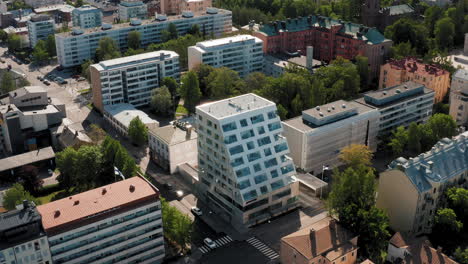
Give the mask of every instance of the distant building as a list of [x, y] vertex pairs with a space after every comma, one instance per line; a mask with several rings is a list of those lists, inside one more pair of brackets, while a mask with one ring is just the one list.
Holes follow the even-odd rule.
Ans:
[[66, 4], [58, 4], [60, 5], [56, 5], [46, 6], [33, 9], [35, 13], [38, 14], [50, 15], [54, 19], [55, 23], [70, 22], [72, 21], [72, 13], [75, 8], [76, 7]]
[[[224, 33], [231, 32], [232, 28], [232, 11], [214, 8], [209, 8], [204, 12], [199, 12], [195, 13], [189, 12], [176, 16], [167, 16], [159, 14], [156, 18], [144, 20], [132, 19], [130, 23], [112, 24], [105, 24], [99, 29], [94, 28], [84, 29], [74, 28], [71, 32], [67, 32], [56, 34], [57, 58], [59, 64], [64, 67], [68, 67], [80, 65], [85, 61], [94, 58], [100, 39], [104, 37], [110, 37], [116, 42], [120, 49], [125, 50], [128, 48], [127, 40], [129, 31], [137, 31], [141, 33], [141, 45], [143, 48], [152, 43], [160, 43], [162, 40], [160, 32], [167, 29], [169, 24], [173, 23], [177, 28], [179, 36], [185, 35], [190, 28], [194, 25], [199, 25], [202, 34], [218, 36]], [[154, 34], [148, 34], [148, 32], [154, 32]]]
[[159, 127], [159, 122], [149, 117], [147, 114], [140, 110], [137, 110], [133, 105], [129, 104], [122, 103], [122, 104], [113, 105], [104, 107], [104, 113], [103, 111], [104, 118], [113, 128], [124, 136], [128, 136], [128, 130], [130, 123], [134, 118], [138, 117], [149, 129], [153, 129]]
[[54, 98], [49, 99], [46, 91], [43, 87], [37, 86], [27, 86], [10, 92], [7, 97], [0, 100], [0, 142], [2, 142], [0, 148], [11, 154], [18, 154], [40, 148], [46, 147], [51, 145], [52, 128], [59, 126], [66, 115], [65, 105]]
[[60, 148], [63, 149], [70, 147], [79, 148], [80, 146], [93, 144], [92, 140], [85, 132], [85, 130], [81, 124], [82, 123], [71, 123], [73, 124], [62, 125], [60, 133], [58, 136], [57, 140]]
[[194, 46], [188, 47], [188, 65], [190, 70], [201, 64], [204, 64], [212, 66], [216, 68], [227, 67], [238, 72], [240, 77], [244, 77], [253, 72], [261, 72], [263, 68], [263, 60], [262, 41], [258, 38], [248, 35], [238, 35], [236, 36], [199, 42]]
[[157, 128], [153, 128], [149, 130], [149, 146], [151, 159], [160, 166], [168, 171], [172, 174], [177, 172], [179, 165], [187, 163], [192, 166], [198, 165], [197, 134], [194, 128], [188, 123], [182, 123], [178, 121], [174, 121], [175, 124]]
[[33, 263], [52, 264], [52, 259], [46, 235], [42, 227], [41, 221], [41, 217], [34, 203], [25, 201], [23, 203], [17, 206], [17, 209], [8, 211], [4, 213], [0, 214], [0, 263], [4, 264], [17, 263]]
[[109, 60], [99, 62], [90, 66], [91, 84], [93, 95], [93, 103], [95, 107], [101, 111], [107, 106], [124, 103], [128, 103], [137, 107], [147, 105], [150, 103], [153, 90], [159, 87], [161, 82], [164, 77], [171, 77], [178, 80], [180, 75], [179, 64], [179, 55], [172, 51], [159, 50], [159, 51], [151, 52]]
[[283, 135], [285, 136], [289, 144], [292, 159], [297, 167], [314, 175], [320, 174], [324, 166], [332, 168], [338, 166], [340, 163], [338, 156], [341, 149], [351, 144], [360, 144], [367, 145], [374, 152], [377, 147], [377, 136], [379, 125], [379, 113], [375, 108], [354, 102], [349, 102], [341, 100], [303, 111], [301, 116], [287, 120], [282, 122], [284, 129]]
[[386, 27], [391, 25], [398, 20], [402, 18], [411, 18], [416, 16], [414, 8], [407, 4], [395, 5], [382, 8], [380, 6], [380, 0], [366, 0], [361, 8], [361, 15], [362, 23], [367, 26], [372, 27], [376, 27], [382, 32], [384, 32]]
[[264, 56], [264, 60], [263, 73], [269, 76], [278, 77], [285, 73], [288, 67], [297, 67], [310, 70], [312, 72], [318, 68], [326, 65], [325, 63], [318, 60], [313, 59], [313, 56], [309, 57], [301, 55], [296, 56], [280, 55], [278, 54], [274, 56], [269, 55]]
[[0, 160], [0, 177], [2, 182], [16, 182], [19, 175], [28, 167], [34, 167], [40, 169], [44, 168], [53, 169], [55, 168], [55, 153], [51, 147], [47, 147], [41, 149], [35, 150], [28, 152], [8, 157]]
[[131, 1], [133, 2], [125, 1], [121, 1], [119, 5], [119, 19], [122, 21], [126, 21], [132, 18], [145, 19], [148, 17], [147, 5], [145, 4], [141, 1]]
[[24, 0], [24, 3], [27, 5], [32, 7], [33, 8], [43, 7], [46, 6], [59, 5], [64, 4], [64, 1], [62, 0]]
[[424, 64], [422, 61], [412, 57], [399, 60], [391, 60], [380, 68], [380, 74], [379, 89], [381, 89], [398, 85], [408, 81], [412, 81], [424, 85], [435, 92], [435, 103], [441, 102], [448, 92], [450, 85], [450, 73], [439, 66], [430, 64]]
[[452, 264], [457, 264], [457, 262], [449, 258], [449, 257], [442, 253], [442, 248], [440, 247], [434, 249], [426, 236], [416, 238], [414, 237], [411, 238], [405, 237], [400, 233], [398, 232], [390, 239], [388, 247], [387, 261], [389, 261], [392, 263], [406, 263], [411, 264], [422, 263], [433, 264], [437, 263]]
[[366, 93], [363, 97], [356, 100], [358, 102], [377, 109], [380, 114], [380, 119], [378, 131], [379, 135], [387, 135], [400, 126], [407, 127], [413, 122], [418, 123], [425, 123], [431, 116], [434, 103], [434, 92], [423, 85], [410, 81], [395, 86], [376, 91]]
[[362, 25], [322, 16], [310, 15], [312, 16], [294, 18], [281, 21], [275, 21], [260, 25], [258, 29], [252, 28], [254, 31], [253, 35], [263, 40], [263, 46], [264, 52], [268, 54], [283, 53], [293, 53], [298, 52], [303, 55], [306, 55], [307, 46], [313, 46], [313, 57], [318, 60], [327, 62], [327, 63], [335, 59], [339, 56], [352, 61], [358, 55], [362, 55], [368, 57], [371, 79], [378, 79], [380, 65], [382, 65], [387, 57], [393, 41], [387, 39], [375, 28], [366, 27]]
[[31, 17], [31, 18], [28, 22], [28, 30], [30, 46], [32, 48], [34, 48], [38, 40], [45, 40], [50, 35], [54, 35], [55, 33], [55, 23], [53, 19], [46, 15], [38, 15]]
[[459, 69], [452, 75], [452, 79], [450, 91], [450, 104], [449, 113], [459, 126], [468, 126], [468, 70], [463, 69]]
[[102, 12], [100, 9], [93, 7], [89, 5], [85, 5], [78, 8], [76, 8], [72, 11], [72, 15], [73, 25], [75, 27], [85, 28], [83, 29], [89, 28], [100, 27], [102, 24]]
[[418, 156], [408, 160], [401, 157], [393, 161], [389, 166], [390, 169], [380, 174], [378, 189], [377, 207], [385, 210], [388, 214], [391, 228], [398, 231], [404, 235], [413, 235], [430, 233], [434, 222], [434, 216], [439, 205], [440, 200], [443, 194], [449, 187], [456, 186], [461, 186], [468, 187], [467, 181], [468, 161], [468, 132], [466, 132], [452, 139], [445, 138], [441, 140], [429, 151]]
[[317, 222], [298, 231], [281, 238], [280, 253], [281, 263], [294, 263], [299, 264], [322, 263], [334, 263], [353, 264], [357, 262], [358, 245], [357, 247], [358, 236], [352, 233], [343, 227], [333, 218], [327, 217]]
[[263, 222], [275, 216], [297, 208], [298, 183], [295, 178], [296, 173], [294, 165], [289, 155], [289, 149], [287, 139], [281, 135], [283, 129], [274, 103], [254, 94], [245, 94], [240, 96], [201, 105], [196, 107], [197, 121], [198, 145], [199, 186], [203, 199], [214, 212], [237, 228], [243, 228]]
[[160, 3], [160, 11], [162, 14], [173, 15], [181, 14], [184, 10], [185, 11], [197, 12], [205, 10], [207, 8], [212, 6], [212, 0], [161, 0]]
[[136, 176], [131, 178], [94, 189], [42, 205], [37, 208], [42, 218], [42, 224], [48, 237], [53, 263], [59, 264], [66, 263], [151, 263], [160, 264], [165, 256], [161, 208], [159, 192], [153, 185], [141, 177]]

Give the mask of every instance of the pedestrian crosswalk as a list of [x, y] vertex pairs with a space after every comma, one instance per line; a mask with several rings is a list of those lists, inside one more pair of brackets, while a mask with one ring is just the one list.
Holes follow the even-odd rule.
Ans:
[[258, 249], [261, 253], [272, 260], [278, 258], [279, 256], [279, 254], [259, 240], [255, 237], [252, 237], [246, 240], [250, 245], [251, 245]]
[[[216, 248], [223, 246], [233, 241], [231, 237], [227, 235], [225, 236], [220, 238], [214, 241], [215, 245], [216, 243]], [[211, 248], [205, 245], [199, 248], [200, 250], [203, 254], [207, 253], [212, 250]]]

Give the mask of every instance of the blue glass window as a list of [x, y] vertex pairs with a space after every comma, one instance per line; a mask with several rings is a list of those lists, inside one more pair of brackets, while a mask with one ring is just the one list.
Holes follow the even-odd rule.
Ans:
[[229, 149], [230, 154], [233, 155], [243, 152], [244, 150], [242, 146], [243, 145], [238, 145]]
[[250, 142], [249, 142], [246, 144], [249, 151], [250, 150], [251, 150], [255, 148], [255, 145], [253, 141], [252, 141]]
[[292, 164], [290, 164], [281, 168], [281, 171], [283, 175], [288, 173], [294, 170], [294, 168]]
[[267, 137], [264, 137], [260, 139], [257, 140], [259, 146], [264, 146], [262, 145], [270, 144], [271, 142], [271, 140], [269, 136], [265, 136]]
[[239, 188], [242, 190], [247, 188], [251, 186], [250, 180], [246, 179], [248, 180], [243, 181], [239, 183]]
[[260, 191], [262, 195], [268, 193], [268, 187], [266, 186], [262, 186], [261, 188], [260, 186]]
[[259, 164], [255, 164], [253, 165], [254, 171], [254, 172], [258, 172], [261, 171], [261, 165]]
[[246, 176], [250, 174], [250, 168], [248, 167], [246, 167], [237, 171], [236, 172], [237, 177], [240, 178]]
[[248, 126], [247, 120], [245, 119], [241, 119], [243, 120], [240, 120], [241, 127], [245, 127]]
[[285, 150], [287, 150], [288, 146], [287, 148], [287, 144], [288, 143], [284, 142], [280, 144], [279, 144], [274, 147], [275, 148], [275, 152], [277, 153], [281, 152]]
[[272, 191], [276, 190], [284, 186], [284, 184], [283, 180], [279, 180], [277, 181], [272, 183], [271, 185]]
[[237, 127], [235, 123], [236, 122], [232, 122], [227, 124], [222, 125], [222, 128], [224, 132], [227, 132], [237, 129]]
[[281, 126], [280, 122], [276, 122], [274, 123], [268, 124], [268, 127], [269, 131], [273, 131], [281, 128]]
[[235, 159], [231, 162], [231, 166], [233, 167], [236, 167], [241, 165], [244, 164], [243, 158], [241, 157]]
[[237, 142], [237, 138], [236, 135], [231, 135], [226, 137], [225, 136], [224, 143], [226, 144], [230, 144], [236, 142]]
[[278, 165], [276, 158], [272, 158], [272, 159], [265, 161], [264, 164], [266, 168], [269, 168], [273, 166]]
[[250, 118], [252, 123], [253, 124], [260, 123], [258, 122], [263, 122], [264, 120], [263, 114], [259, 114], [259, 115], [254, 116]]
[[274, 178], [278, 177], [279, 175], [277, 170], [275, 169], [276, 170], [272, 170], [270, 173], [271, 177]]
[[241, 132], [241, 137], [242, 139], [246, 139], [254, 136], [254, 131], [252, 130], [249, 130]]
[[265, 130], [263, 126], [261, 126], [257, 128], [257, 131], [259, 135], [261, 135], [265, 133]]
[[269, 119], [273, 119], [277, 117], [276, 111], [270, 111], [272, 112], [268, 112], [268, 114], [267, 114]]
[[272, 152], [270, 148], [266, 148], [265, 150], [264, 148], [264, 153], [265, 157], [272, 155]]
[[257, 197], [257, 193], [256, 190], [252, 190], [248, 192], [244, 194], [243, 193], [243, 197], [245, 201], [249, 201], [256, 198]]
[[264, 174], [260, 174], [262, 175], [255, 176], [254, 179], [255, 183], [258, 184], [264, 182], [268, 179], [266, 175]]
[[256, 160], [261, 158], [261, 156], [259, 152], [254, 152], [247, 155], [247, 157], [249, 162], [252, 162]]

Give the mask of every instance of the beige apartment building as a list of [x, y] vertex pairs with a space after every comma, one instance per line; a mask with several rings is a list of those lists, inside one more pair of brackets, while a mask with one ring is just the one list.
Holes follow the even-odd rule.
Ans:
[[411, 57], [400, 60], [391, 60], [387, 63], [381, 66], [380, 71], [379, 89], [395, 86], [404, 83], [402, 82], [412, 81], [423, 85], [435, 92], [435, 103], [441, 102], [448, 92], [450, 85], [450, 73], [436, 65], [430, 64], [424, 64], [421, 60]]
[[463, 69], [459, 69], [452, 77], [451, 89], [450, 96], [450, 104], [449, 113], [459, 126], [467, 126], [468, 124], [468, 70]]
[[454, 186], [463, 186], [467, 187], [468, 169], [468, 151], [466, 151], [468, 143], [468, 132], [464, 133], [451, 139], [445, 138], [441, 140], [429, 151], [413, 158], [407, 159], [400, 157], [391, 163], [388, 170], [380, 174], [377, 203], [377, 207], [385, 210], [388, 214], [390, 222], [390, 226], [396, 231], [401, 232], [404, 236], [422, 234], [431, 232], [435, 214], [441, 197], [448, 188]]
[[172, 15], [176, 15], [180, 14], [184, 11], [199, 12], [204, 10], [207, 8], [212, 6], [212, 0], [161, 0], [160, 5], [161, 13], [163, 14]]

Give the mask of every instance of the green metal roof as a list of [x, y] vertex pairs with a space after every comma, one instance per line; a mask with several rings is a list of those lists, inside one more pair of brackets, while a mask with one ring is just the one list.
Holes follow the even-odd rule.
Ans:
[[400, 15], [404, 14], [413, 13], [414, 12], [414, 8], [407, 4], [404, 4], [400, 5], [390, 6], [383, 9], [389, 9], [390, 12], [389, 13], [391, 16], [396, 15]]

